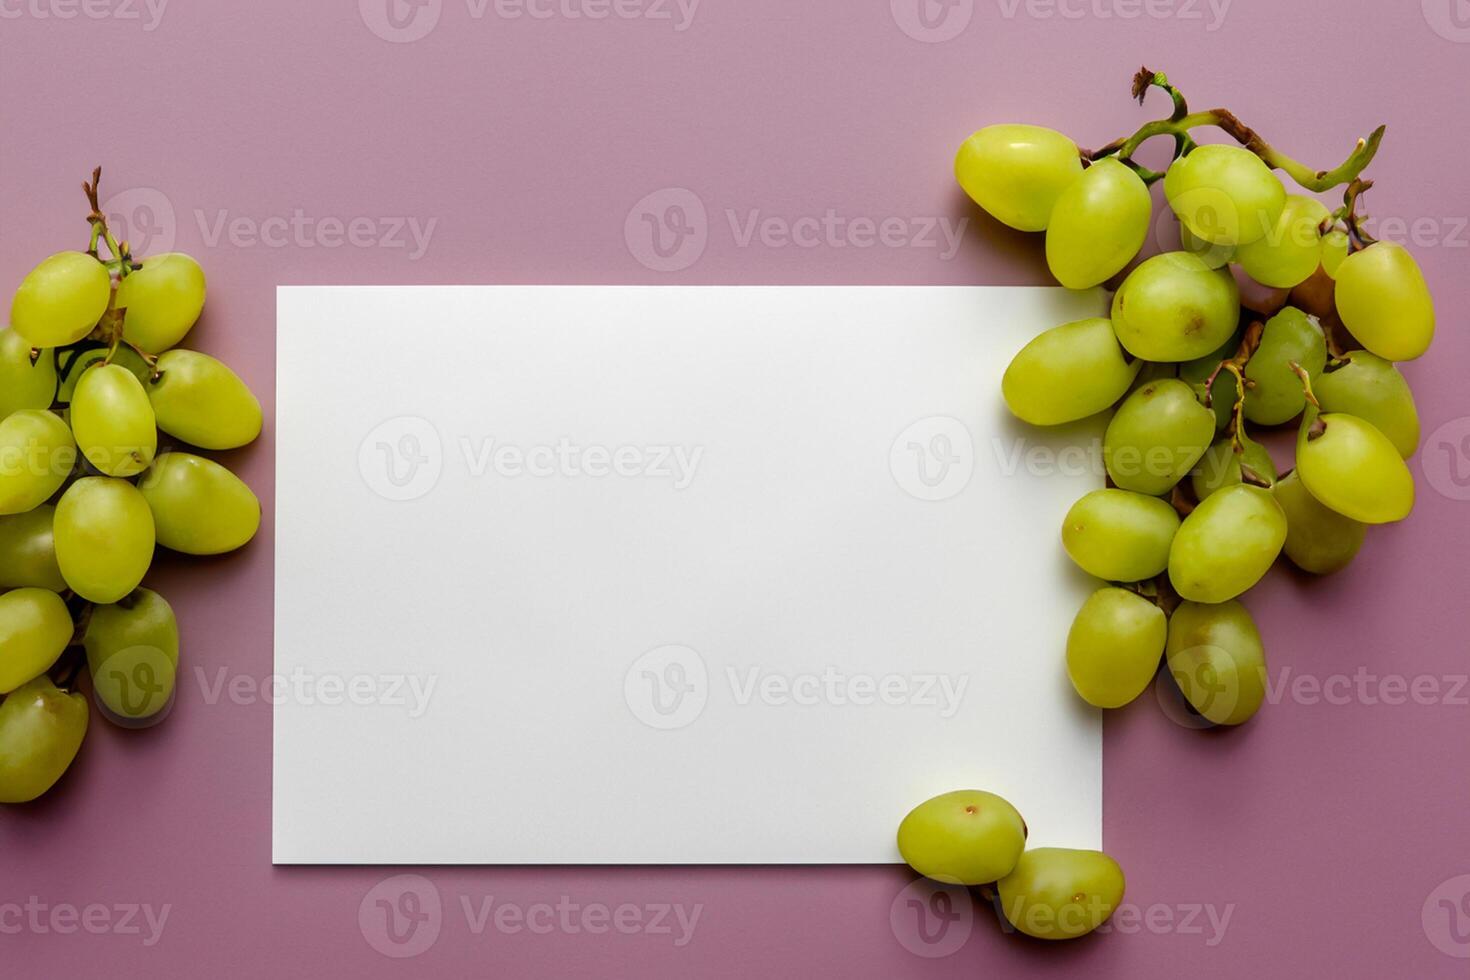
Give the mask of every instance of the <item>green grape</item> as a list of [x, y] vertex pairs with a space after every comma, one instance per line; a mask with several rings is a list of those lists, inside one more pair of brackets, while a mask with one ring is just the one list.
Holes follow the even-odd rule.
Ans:
[[1286, 203], [1285, 188], [1258, 155], [1240, 147], [1225, 145], [1205, 145], [1196, 148], [1170, 166], [1164, 178], [1165, 194], [1177, 216], [1196, 238], [1223, 245], [1246, 245], [1261, 239], [1275, 226]]
[[1019, 418], [1034, 425], [1055, 425], [1086, 418], [1111, 406], [1124, 394], [1139, 371], [1140, 362], [1129, 357], [1120, 346], [1109, 319], [1093, 318], [1057, 326], [1037, 336], [1016, 355], [1003, 376], [1002, 392], [1009, 409]]
[[1352, 562], [1364, 542], [1366, 526], [1324, 506], [1311, 495], [1296, 473], [1292, 472], [1273, 485], [1273, 494], [1287, 516], [1288, 532], [1284, 547], [1287, 557], [1301, 569], [1316, 574], [1329, 574], [1345, 567]]
[[152, 512], [159, 544], [179, 552], [195, 555], [211, 555], [235, 550], [250, 541], [258, 530], [261, 518], [261, 508], [258, 500], [248, 486], [226, 468], [210, 460], [186, 453], [174, 452], [161, 455], [139, 484], [139, 489]]
[[996, 884], [1002, 915], [1019, 931], [1034, 938], [1046, 940], [1065, 940], [1078, 938], [1092, 932], [1108, 920], [1122, 901], [1126, 887], [1125, 875], [1115, 860], [1099, 851], [1052, 848], [1037, 848], [1023, 853], [1012, 873]]
[[1206, 603], [1223, 603], [1247, 591], [1263, 577], [1280, 553], [1287, 534], [1286, 516], [1269, 491], [1244, 484], [1220, 489], [1205, 499], [1182, 523], [1171, 547], [1169, 577], [1176, 591], [1185, 599]]
[[1266, 694], [1266, 662], [1262, 641], [1252, 617], [1241, 603], [1233, 600], [1217, 604], [1183, 602], [1170, 617], [1166, 654], [1167, 668], [1186, 700], [1197, 713], [1215, 725], [1234, 726], [1246, 722], [1258, 712]]
[[26, 803], [43, 795], [61, 778], [75, 757], [85, 736], [88, 719], [87, 702], [82, 694], [61, 692], [47, 676], [40, 676], [13, 692], [0, 705], [0, 803]]
[[1076, 290], [1097, 286], [1119, 272], [1136, 256], [1146, 240], [1153, 206], [1147, 186], [1130, 167], [1110, 157], [1093, 164], [1066, 188], [1056, 202], [1046, 234], [1046, 254], [1050, 270], [1062, 285]]
[[1080, 153], [1075, 143], [1063, 134], [1044, 127], [1016, 124], [991, 125], [973, 134], [959, 149], [955, 163], [955, 174], [960, 185], [975, 202], [1003, 224], [1024, 231], [1045, 231], [1059, 196], [1083, 173]]
[[260, 402], [241, 379], [223, 363], [205, 354], [175, 348], [160, 356], [157, 363], [158, 377], [147, 389], [160, 429], [193, 445], [212, 450], [232, 449], [248, 444], [259, 435], [263, 422]]
[[1304, 415], [1297, 442], [1297, 472], [1308, 490], [1315, 498], [1336, 512], [1365, 524], [1391, 523], [1404, 519], [1414, 509], [1415, 487], [1412, 475], [1394, 444], [1373, 425], [1352, 415], [1334, 413], [1320, 414], [1310, 406]]
[[157, 720], [173, 698], [179, 654], [179, 631], [172, 607], [156, 592], [141, 588], [115, 604], [95, 607], [83, 641], [96, 697], [105, 716], [128, 727], [143, 727], [144, 723]]
[[138, 586], [151, 563], [155, 545], [154, 521], [146, 501], [136, 487], [124, 480], [105, 477], [86, 477], [75, 482], [62, 497], [56, 508], [54, 538], [57, 558], [62, 574], [71, 588], [85, 599], [102, 604], [117, 602]]
[[131, 372], [119, 365], [99, 364], [88, 368], [76, 386], [70, 410], [70, 417], [78, 448], [95, 469], [109, 476], [128, 477], [140, 473], [151, 464], [157, 449], [157, 429], [154, 412], [145, 389]]
[[47, 411], [25, 409], [12, 413], [0, 422], [0, 515], [20, 514], [31, 510], [48, 500], [60, 488], [76, 463], [76, 453], [71, 431], [59, 416]]
[[1011, 873], [1023, 851], [1027, 834], [1026, 824], [1013, 806], [1000, 796], [978, 790], [959, 790], [937, 796], [915, 807], [902, 821], [897, 833], [898, 848], [904, 860], [916, 871], [929, 878], [951, 884], [974, 885], [992, 882]]
[[1322, 263], [1324, 246], [1320, 228], [1330, 216], [1329, 208], [1313, 198], [1289, 194], [1283, 209], [1273, 228], [1257, 241], [1239, 247], [1234, 258], [1244, 271], [1258, 283], [1275, 288], [1292, 288], [1312, 276]]
[[68, 251], [49, 256], [26, 276], [14, 297], [10, 315], [10, 326], [33, 347], [50, 348], [65, 346], [82, 340], [92, 331], [107, 309], [112, 291], [110, 273], [96, 258], [80, 252]]
[[1184, 252], [1168, 252], [1148, 258], [1128, 275], [1113, 299], [1111, 318], [1120, 341], [1131, 354], [1144, 360], [1170, 362], [1198, 359], [1219, 347], [1235, 333], [1239, 320], [1239, 288], [1228, 270], [1212, 270], [1201, 258]]
[[1119, 488], [1153, 496], [1166, 494], [1193, 468], [1209, 446], [1215, 435], [1215, 417], [1212, 411], [1200, 404], [1187, 384], [1177, 379], [1165, 379], [1138, 389], [1121, 404], [1107, 427], [1104, 439], [1104, 455], [1108, 474]]
[[1241, 433], [1241, 453], [1236, 453], [1232, 440], [1227, 438], [1216, 442], [1208, 449], [1191, 474], [1191, 485], [1197, 499], [1202, 501], [1219, 490], [1245, 482], [1241, 466], [1249, 468], [1255, 476], [1269, 484], [1274, 484], [1278, 473], [1267, 449]]
[[1337, 311], [1343, 323], [1364, 348], [1389, 361], [1413, 360], [1425, 353], [1432, 341], [1435, 329], [1434, 302], [1418, 265], [1406, 248], [1392, 242], [1379, 242], [1345, 258], [1337, 270], [1335, 299]]
[[1091, 575], [1108, 581], [1135, 582], [1155, 577], [1167, 567], [1170, 545], [1180, 523], [1178, 513], [1170, 504], [1158, 498], [1115, 488], [1092, 491], [1077, 501], [1067, 514], [1062, 526], [1062, 539], [1065, 550], [1080, 567]]
[[0, 419], [21, 409], [48, 409], [53, 402], [57, 388], [57, 378], [54, 355], [49, 351], [42, 351], [33, 364], [31, 357], [32, 344], [13, 330], [0, 328]]
[[206, 285], [204, 272], [193, 258], [183, 253], [165, 253], [145, 259], [141, 268], [126, 276], [118, 285], [117, 306], [126, 310], [123, 339], [151, 353], [160, 353], [178, 344], [198, 320], [205, 301]]
[[8, 694], [48, 670], [65, 650], [71, 641], [74, 629], [72, 619], [65, 603], [56, 592], [39, 588], [20, 588], [0, 595], [0, 694]]
[[1323, 237], [1321, 266], [1328, 276], [1335, 279], [1342, 262], [1348, 256], [1350, 249], [1350, 241], [1346, 232], [1335, 227]]
[[1110, 587], [1096, 591], [1086, 600], [1071, 626], [1066, 649], [1068, 674], [1078, 694], [1091, 705], [1101, 708], [1119, 708], [1131, 702], [1143, 692], [1156, 673], [1165, 645], [1168, 619], [1158, 606], [1139, 595], [1121, 588]]
[[[1239, 383], [1234, 374], [1224, 370], [1219, 370], [1221, 363], [1234, 357], [1241, 345], [1242, 333], [1238, 332], [1211, 353], [1179, 365], [1178, 377], [1190, 385], [1197, 398], [1202, 404], [1208, 401], [1216, 417], [1216, 431], [1224, 431], [1234, 419], [1234, 406], [1239, 397], [1240, 390]], [[1207, 385], [1212, 374], [1215, 378], [1211, 389]]]
[[1211, 269], [1223, 269], [1235, 258], [1236, 246], [1218, 244], [1199, 238], [1189, 231], [1188, 227], [1180, 223], [1179, 234], [1182, 251], [1197, 256]]
[[1313, 378], [1314, 391], [1324, 411], [1351, 415], [1367, 421], [1389, 438], [1402, 457], [1409, 459], [1417, 450], [1420, 438], [1420, 423], [1413, 395], [1406, 380], [1393, 364], [1373, 354], [1360, 350], [1346, 353], [1341, 360], [1329, 366], [1321, 376]]
[[[109, 346], [102, 345], [82, 350], [74, 348], [57, 352], [58, 361], [62, 377], [57, 391], [57, 401], [67, 406], [73, 400], [75, 389], [87, 368], [108, 358]], [[124, 367], [137, 378], [139, 382], [146, 385], [153, 372], [143, 358], [128, 347], [118, 347], [112, 354], [112, 363]]]
[[1247, 388], [1244, 409], [1245, 418], [1262, 425], [1279, 425], [1301, 414], [1306, 402], [1302, 379], [1290, 366], [1294, 362], [1305, 370], [1314, 381], [1321, 373], [1327, 360], [1326, 341], [1320, 324], [1298, 309], [1288, 307], [1266, 322], [1259, 346], [1244, 369], [1245, 377], [1255, 385]]
[[57, 592], [65, 591], [67, 587], [61, 575], [55, 555], [53, 535], [54, 506], [44, 504], [23, 514], [0, 517], [0, 589], [29, 587], [42, 588]]

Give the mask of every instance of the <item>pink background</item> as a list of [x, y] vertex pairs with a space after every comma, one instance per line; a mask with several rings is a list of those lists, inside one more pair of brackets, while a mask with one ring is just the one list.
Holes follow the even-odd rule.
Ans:
[[[904, 33], [904, 0], [703, 0], [686, 31], [675, 20], [505, 17], [444, 0], [438, 27], [413, 44], [382, 40], [353, 2], [175, 0], [152, 31], [142, 1], [91, 0], [104, 18], [39, 16], [77, 11], [67, 0], [0, 3], [0, 281], [8, 292], [41, 256], [85, 242], [80, 180], [102, 162], [105, 195], [138, 187], [127, 208], [143, 201], [210, 274], [210, 306], [191, 343], [234, 364], [269, 405], [273, 392], [273, 303], [277, 283], [1044, 283], [1038, 240], [1009, 232], [977, 214], [951, 184], [951, 153], [970, 130], [995, 121], [1041, 121], [1096, 146], [1163, 112], [1130, 105], [1127, 80], [1141, 62], [1170, 71], [1199, 107], [1224, 103], [1302, 160], [1329, 167], [1380, 120], [1391, 123], [1368, 210], [1419, 228], [1411, 242], [1437, 292], [1442, 332], [1431, 356], [1409, 367], [1428, 435], [1441, 426], [1460, 456], [1436, 442], [1415, 459], [1422, 497], [1409, 523], [1374, 534], [1353, 569], [1321, 583], [1279, 569], [1251, 597], [1276, 669], [1319, 679], [1365, 670], [1382, 677], [1464, 677], [1470, 616], [1464, 577], [1470, 509], [1446, 467], [1470, 467], [1465, 377], [1470, 136], [1461, 120], [1470, 67], [1470, 32], [1449, 17], [1450, 1], [1235, 0], [1219, 23], [1204, 1], [1063, 0], [1064, 17], [1051, 4], [959, 0], [954, 39], [932, 44]], [[171, 906], [155, 946], [136, 935], [0, 931], [0, 961], [13, 976], [566, 975], [1128, 977], [1464, 977], [1467, 965], [1433, 894], [1461, 899], [1470, 869], [1470, 708], [1459, 704], [1324, 703], [1286, 696], [1243, 731], [1204, 735], [1173, 724], [1149, 698], [1106, 720], [1106, 843], [1129, 872], [1129, 902], [1153, 913], [1154, 926], [1056, 948], [1001, 934], [984, 909], [958, 952], [934, 959], [909, 952], [889, 912], [910, 877], [901, 869], [422, 869], [445, 903], [441, 935], [421, 956], [386, 959], [358, 926], [359, 903], [392, 869], [270, 866], [271, 706], [207, 696], [217, 676], [263, 681], [272, 671], [272, 435], [269, 407], [265, 438], [229, 459], [266, 501], [266, 527], [248, 551], [219, 561], [162, 563], [150, 580], [179, 610], [186, 642], [179, 705], [162, 727], [132, 734], [95, 720], [78, 765], [46, 801], [0, 812], [0, 902]], [[946, 262], [934, 247], [740, 246], [725, 215], [822, 216], [829, 208], [845, 218], [972, 218], [958, 255]], [[471, 931], [459, 905], [461, 902], [703, 905], [692, 941], [677, 949], [669, 935]], [[404, 248], [259, 243], [235, 234], [211, 240], [219, 216], [256, 225], [299, 208], [311, 219], [437, 219], [427, 252], [414, 261]], [[689, 269], [663, 274], [641, 265], [623, 230], [636, 201], [669, 186], [691, 189], [708, 209], [708, 249]], [[1188, 911], [1204, 905], [1232, 915], [1222, 938]]]

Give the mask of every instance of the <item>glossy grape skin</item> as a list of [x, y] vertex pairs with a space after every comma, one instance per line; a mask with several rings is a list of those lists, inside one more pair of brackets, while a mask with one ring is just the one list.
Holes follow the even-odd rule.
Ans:
[[1117, 862], [1103, 852], [1055, 848], [1037, 848], [1024, 852], [1012, 873], [997, 883], [1001, 912], [1014, 927], [1025, 935], [1044, 940], [1063, 940], [1079, 938], [1101, 926], [1121, 903], [1126, 889], [1126, 879]]
[[1062, 542], [1067, 553], [1088, 574], [1108, 581], [1135, 582], [1155, 577], [1167, 567], [1170, 545], [1180, 523], [1179, 515], [1170, 504], [1158, 498], [1115, 488], [1092, 491], [1077, 501], [1067, 514], [1062, 526]]
[[1200, 257], [1182, 252], [1170, 252], [1150, 257], [1132, 271], [1114, 296], [1110, 318], [1122, 345], [1136, 357], [1150, 361], [1173, 362], [1195, 360], [1217, 349], [1234, 334], [1239, 322], [1239, 288], [1228, 270], [1212, 270]]
[[187, 453], [173, 452], [159, 456], [153, 467], [139, 483], [139, 489], [154, 517], [158, 543], [173, 550], [192, 555], [213, 555], [235, 550], [251, 540], [259, 528], [262, 507], [248, 486], [226, 468], [210, 460]]
[[1336, 228], [1327, 233], [1322, 239], [1322, 255], [1321, 264], [1322, 268], [1329, 277], [1335, 279], [1342, 262], [1348, 256], [1350, 249], [1350, 241], [1346, 232]]
[[1013, 359], [1002, 378], [1002, 394], [1013, 415], [1034, 425], [1057, 425], [1088, 417], [1109, 408], [1125, 393], [1139, 370], [1140, 362], [1129, 358], [1118, 342], [1109, 319], [1093, 318], [1056, 326], [1033, 339]]
[[69, 645], [74, 629], [72, 618], [64, 601], [53, 591], [37, 588], [20, 588], [0, 595], [0, 695], [8, 694], [48, 670]]
[[1153, 496], [1165, 494], [1188, 474], [1210, 445], [1216, 432], [1214, 412], [1199, 403], [1190, 387], [1177, 379], [1166, 379], [1139, 388], [1121, 404], [1107, 428], [1104, 439], [1104, 456], [1109, 475], [1119, 488]]
[[32, 344], [12, 329], [0, 329], [0, 419], [21, 409], [48, 409], [53, 402], [57, 388], [57, 379], [54, 356], [50, 351], [43, 351], [33, 365], [31, 358]]
[[33, 347], [54, 348], [78, 342], [90, 334], [107, 309], [111, 296], [111, 278], [106, 268], [96, 259], [81, 252], [69, 251], [49, 256], [25, 277], [13, 299], [10, 315], [10, 326]]
[[1364, 542], [1367, 526], [1342, 515], [1323, 505], [1312, 496], [1296, 473], [1292, 472], [1275, 484], [1271, 490], [1287, 517], [1288, 531], [1283, 551], [1295, 565], [1307, 572], [1323, 575], [1338, 571], [1352, 562]]
[[[95, 347], [87, 350], [59, 352], [60, 368], [64, 375], [60, 380], [56, 395], [57, 401], [68, 406], [74, 397], [75, 388], [90, 366], [107, 359], [110, 350], [106, 347]], [[152, 373], [146, 362], [130, 348], [120, 346], [112, 355], [112, 363], [126, 368], [140, 383], [146, 385]]]
[[129, 727], [140, 727], [140, 723], [156, 718], [169, 704], [174, 694], [179, 653], [179, 630], [173, 610], [158, 593], [140, 588], [117, 604], [95, 607], [83, 641], [96, 697], [105, 716]]
[[1256, 476], [1270, 484], [1276, 480], [1277, 475], [1274, 463], [1266, 448], [1242, 435], [1242, 453], [1236, 453], [1231, 439], [1223, 439], [1213, 444], [1201, 459], [1191, 474], [1191, 485], [1198, 500], [1202, 501], [1218, 490], [1244, 483], [1242, 465], [1249, 468]]
[[1236, 247], [1232, 245], [1221, 245], [1199, 238], [1189, 231], [1188, 227], [1181, 223], [1178, 228], [1182, 251], [1195, 255], [1201, 259], [1210, 269], [1223, 269], [1235, 258]]
[[1153, 206], [1147, 186], [1131, 168], [1115, 159], [1107, 158], [1092, 165], [1063, 191], [1056, 203], [1046, 234], [1046, 255], [1050, 271], [1062, 285], [1075, 290], [1098, 286], [1122, 270], [1138, 253], [1147, 238]]
[[1215, 725], [1234, 726], [1250, 720], [1258, 711], [1266, 695], [1266, 659], [1261, 637], [1250, 614], [1239, 601], [1230, 601], [1218, 604], [1183, 602], [1170, 617], [1166, 654], [1167, 668], [1186, 700], [1201, 716]]
[[238, 375], [220, 361], [205, 354], [183, 349], [173, 349], [161, 355], [157, 363], [158, 376], [147, 388], [159, 429], [193, 445], [212, 450], [232, 449], [249, 444], [259, 435], [262, 424], [262, 409], [259, 401]]
[[78, 383], [71, 402], [70, 417], [78, 448], [97, 471], [113, 477], [130, 477], [142, 472], [151, 464], [157, 449], [157, 429], [154, 412], [147, 393], [134, 375], [123, 366], [112, 364], [98, 364], [87, 368]]
[[1258, 349], [1252, 356], [1244, 371], [1246, 378], [1255, 385], [1247, 388], [1244, 410], [1246, 418], [1261, 425], [1279, 425], [1299, 416], [1306, 404], [1305, 390], [1301, 379], [1290, 366], [1293, 362], [1302, 367], [1314, 381], [1322, 372], [1327, 360], [1326, 342], [1321, 326], [1295, 307], [1288, 307], [1266, 322]]
[[1286, 189], [1258, 156], [1240, 147], [1227, 145], [1205, 145], [1196, 148], [1169, 167], [1164, 179], [1165, 194], [1177, 216], [1196, 238], [1223, 245], [1247, 245], [1264, 237], [1275, 225], [1286, 203]]
[[902, 821], [897, 833], [898, 848], [905, 862], [917, 872], [934, 880], [951, 884], [974, 885], [992, 882], [1011, 872], [1024, 848], [1027, 832], [1025, 821], [1010, 803], [997, 795], [977, 790], [960, 790], [939, 795], [915, 807]]
[[183, 253], [164, 253], [144, 260], [142, 268], [134, 271], [122, 280], [118, 288], [117, 307], [126, 309], [123, 339], [151, 353], [162, 353], [178, 344], [198, 320], [206, 298], [206, 282], [203, 270], [193, 258]]
[[960, 185], [975, 202], [1002, 223], [1022, 231], [1045, 231], [1059, 197], [1083, 172], [1079, 150], [1075, 143], [1063, 134], [1044, 127], [1019, 124], [1002, 124], [987, 127], [973, 134], [959, 149], [955, 163], [955, 175]]
[[60, 489], [76, 462], [76, 453], [71, 431], [59, 417], [51, 412], [27, 409], [15, 412], [0, 421], [0, 516], [24, 513], [41, 505]]
[[23, 803], [36, 799], [52, 788], [72, 763], [85, 736], [88, 719], [86, 699], [81, 693], [63, 693], [44, 675], [21, 687], [0, 703], [0, 803]]
[[1337, 269], [1335, 299], [1337, 311], [1343, 323], [1364, 348], [1389, 361], [1414, 360], [1426, 352], [1436, 331], [1433, 299], [1418, 264], [1404, 247], [1387, 241], [1377, 243], [1347, 257]]
[[1297, 443], [1297, 472], [1308, 490], [1315, 498], [1336, 512], [1365, 524], [1378, 524], [1396, 522], [1408, 516], [1414, 507], [1415, 489], [1413, 477], [1393, 443], [1370, 423], [1351, 415], [1329, 413], [1320, 415], [1310, 407], [1304, 415]]
[[1275, 288], [1289, 289], [1312, 277], [1323, 261], [1323, 243], [1319, 228], [1331, 214], [1326, 206], [1312, 198], [1296, 195], [1288, 195], [1283, 209], [1273, 228], [1257, 241], [1238, 247], [1234, 259], [1248, 275], [1258, 283]]
[[1367, 351], [1352, 351], [1313, 380], [1314, 391], [1324, 411], [1352, 415], [1367, 421], [1389, 438], [1403, 458], [1408, 459], [1417, 452], [1421, 434], [1419, 417], [1412, 392], [1406, 380], [1393, 364]]
[[155, 546], [154, 521], [146, 501], [136, 487], [123, 480], [105, 477], [86, 477], [70, 486], [57, 505], [54, 529], [55, 548], [60, 569], [70, 588], [87, 600], [100, 604], [115, 603], [137, 587], [150, 566]]
[[1158, 606], [1139, 595], [1121, 588], [1110, 587], [1096, 591], [1084, 602], [1069, 631], [1066, 650], [1068, 674], [1078, 694], [1092, 706], [1107, 709], [1119, 708], [1133, 701], [1146, 689], [1156, 672], [1166, 644], [1167, 618]]
[[1280, 553], [1287, 534], [1286, 516], [1269, 491], [1245, 484], [1224, 488], [1208, 496], [1183, 522], [1172, 544], [1169, 567], [1170, 580], [1181, 597], [1197, 602], [1220, 603], [1235, 598], [1256, 584], [1266, 573]]
[[55, 555], [53, 535], [54, 506], [44, 504], [23, 514], [0, 517], [0, 589], [32, 587], [59, 592], [66, 590], [67, 586], [60, 573]]

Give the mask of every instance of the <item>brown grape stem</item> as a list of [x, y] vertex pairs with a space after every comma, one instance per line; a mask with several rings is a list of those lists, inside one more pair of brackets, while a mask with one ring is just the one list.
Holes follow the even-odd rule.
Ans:
[[1313, 391], [1310, 379], [1309, 373], [1303, 369], [1296, 361], [1290, 361], [1289, 366], [1302, 382], [1305, 396], [1308, 402], [1315, 407], [1320, 410], [1321, 406]]

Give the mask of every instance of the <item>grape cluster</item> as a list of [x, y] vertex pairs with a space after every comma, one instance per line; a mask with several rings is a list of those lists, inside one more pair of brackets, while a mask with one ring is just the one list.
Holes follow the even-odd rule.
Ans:
[[[1419, 421], [1410, 387], [1394, 364], [1424, 355], [1436, 328], [1433, 302], [1420, 268], [1405, 247], [1369, 236], [1356, 207], [1371, 182], [1362, 178], [1384, 135], [1380, 127], [1336, 170], [1314, 170], [1281, 153], [1223, 108], [1195, 114], [1165, 75], [1144, 69], [1134, 80], [1135, 98], [1161, 88], [1174, 102], [1173, 114], [1091, 153], [1054, 130], [1028, 125], [991, 125], [967, 139], [956, 157], [957, 181], [980, 206], [1011, 228], [1044, 233], [1048, 267], [1062, 285], [1079, 290], [1116, 282], [1110, 315], [1057, 326], [1026, 344], [1003, 374], [1002, 396], [1012, 412], [1027, 423], [1053, 427], [1112, 409], [1102, 446], [1108, 485], [1079, 499], [1062, 521], [1062, 546], [1079, 567], [1108, 584], [1086, 599], [1065, 646], [1068, 673], [1081, 698], [1100, 708], [1121, 708], [1144, 692], [1163, 663], [1201, 725], [1238, 725], [1256, 714], [1265, 693], [1265, 653], [1259, 632], [1239, 597], [1258, 583], [1281, 554], [1308, 573], [1331, 574], [1354, 560], [1369, 525], [1401, 521], [1413, 508], [1416, 487], [1406, 461], [1418, 449]], [[1154, 216], [1149, 186], [1158, 182], [1178, 224], [1182, 248], [1137, 261]], [[1297, 429], [1294, 469], [1281, 474], [1253, 433], [1291, 424]], [[1132, 153], [1153, 136], [1174, 139], [1173, 159], [1162, 173], [1135, 163]], [[1195, 143], [1192, 129], [1217, 127], [1241, 145]], [[1345, 186], [1340, 207], [1333, 209], [1312, 196]], [[1276, 170], [1300, 186], [1290, 192]]]
[[201, 450], [226, 450], [249, 444], [262, 430], [262, 405], [244, 382], [224, 364], [205, 354], [177, 347], [201, 315], [206, 293], [205, 275], [196, 260], [180, 252], [135, 259], [127, 242], [117, 243], [98, 204], [99, 167], [84, 188], [91, 208], [89, 249], [53, 254], [26, 276], [14, 296], [8, 328], [0, 331], [0, 708], [0, 803], [30, 802], [50, 789], [74, 761], [89, 725], [89, 708], [80, 683], [88, 675], [99, 712], [123, 727], [143, 727], [160, 720], [174, 698], [180, 631], [167, 600], [140, 586], [159, 546], [190, 555], [216, 555], [241, 547], [258, 532], [262, 508], [252, 491], [223, 465], [189, 451], [160, 451], [160, 433]]

